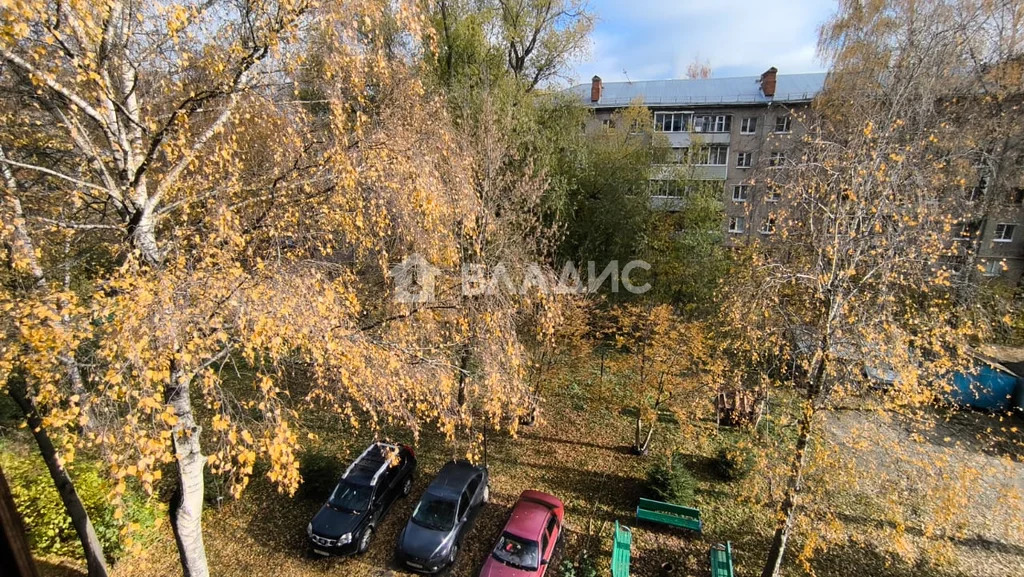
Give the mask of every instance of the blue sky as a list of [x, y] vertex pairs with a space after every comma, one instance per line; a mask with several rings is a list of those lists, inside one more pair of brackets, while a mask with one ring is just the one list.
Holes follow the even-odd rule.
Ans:
[[782, 73], [817, 72], [825, 69], [816, 54], [817, 29], [833, 13], [835, 2], [826, 0], [590, 0], [591, 9], [599, 17], [592, 35], [591, 51], [574, 66], [574, 83], [588, 82], [595, 73], [607, 81], [639, 80], [683, 78], [688, 64], [696, 57], [710, 62], [714, 77], [756, 75], [774, 65]]

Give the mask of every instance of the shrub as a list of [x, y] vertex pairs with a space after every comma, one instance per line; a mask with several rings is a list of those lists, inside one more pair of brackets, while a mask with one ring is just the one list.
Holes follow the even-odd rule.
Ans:
[[[30, 545], [36, 553], [82, 558], [82, 550], [78, 536], [55, 487], [47, 469], [38, 456], [29, 456], [7, 453], [0, 460], [8, 478], [14, 500], [27, 532]], [[88, 513], [108, 561], [114, 561], [123, 555], [133, 542], [146, 543], [152, 538], [157, 515], [150, 501], [132, 489], [125, 493], [121, 519], [116, 518], [116, 507], [108, 501], [111, 486], [94, 465], [87, 462], [79, 462], [69, 468], [76, 490]], [[123, 536], [122, 529], [128, 529]]]
[[574, 561], [569, 559], [564, 559], [559, 568], [558, 576], [562, 577], [598, 577], [600, 573], [597, 567], [596, 561], [585, 551]]
[[682, 465], [677, 454], [666, 461], [655, 464], [648, 472], [648, 484], [650, 492], [653, 498], [661, 501], [685, 505], [690, 504], [694, 501], [696, 486], [696, 480], [688, 469]]
[[299, 490], [299, 495], [306, 498], [323, 499], [333, 490], [344, 470], [344, 465], [337, 457], [313, 451], [307, 451], [300, 458], [300, 473], [302, 480]]
[[755, 455], [749, 448], [740, 443], [725, 441], [718, 450], [713, 461], [714, 472], [723, 480], [732, 481], [744, 478], [751, 472], [755, 465]]

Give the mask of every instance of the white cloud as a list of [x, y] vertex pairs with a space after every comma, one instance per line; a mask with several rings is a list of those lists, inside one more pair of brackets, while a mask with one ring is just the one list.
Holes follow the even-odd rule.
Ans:
[[595, 73], [607, 81], [679, 78], [685, 74], [686, 66], [697, 56], [710, 62], [715, 76], [756, 74], [774, 65], [784, 74], [822, 70], [823, 66], [816, 56], [817, 29], [834, 9], [834, 3], [827, 0], [706, 0], [695, 2], [684, 0], [593, 0], [592, 5], [599, 19], [593, 35], [593, 45], [589, 57], [575, 67], [575, 80], [585, 82]]

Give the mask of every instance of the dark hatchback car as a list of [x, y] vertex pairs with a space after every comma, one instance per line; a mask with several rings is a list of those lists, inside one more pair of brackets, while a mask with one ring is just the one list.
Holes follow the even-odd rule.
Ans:
[[408, 495], [412, 487], [412, 479], [416, 464], [415, 454], [408, 446], [377, 442], [369, 446], [347, 469], [333, 492], [307, 527], [307, 532], [313, 552], [320, 555], [344, 555], [366, 552], [373, 533], [383, 516], [398, 497]]
[[489, 500], [488, 473], [487, 468], [475, 466], [467, 461], [453, 461], [445, 464], [428, 487], [415, 509], [411, 518], [399, 536], [397, 545], [396, 556], [402, 565], [417, 572], [436, 573], [451, 565], [456, 559], [462, 540], [482, 506]]

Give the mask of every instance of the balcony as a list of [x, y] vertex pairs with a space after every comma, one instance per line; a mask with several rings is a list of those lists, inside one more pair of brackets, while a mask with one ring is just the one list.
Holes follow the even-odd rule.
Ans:
[[728, 165], [681, 165], [658, 165], [652, 166], [651, 177], [652, 180], [668, 180], [672, 179], [687, 180], [725, 180], [728, 175]]

